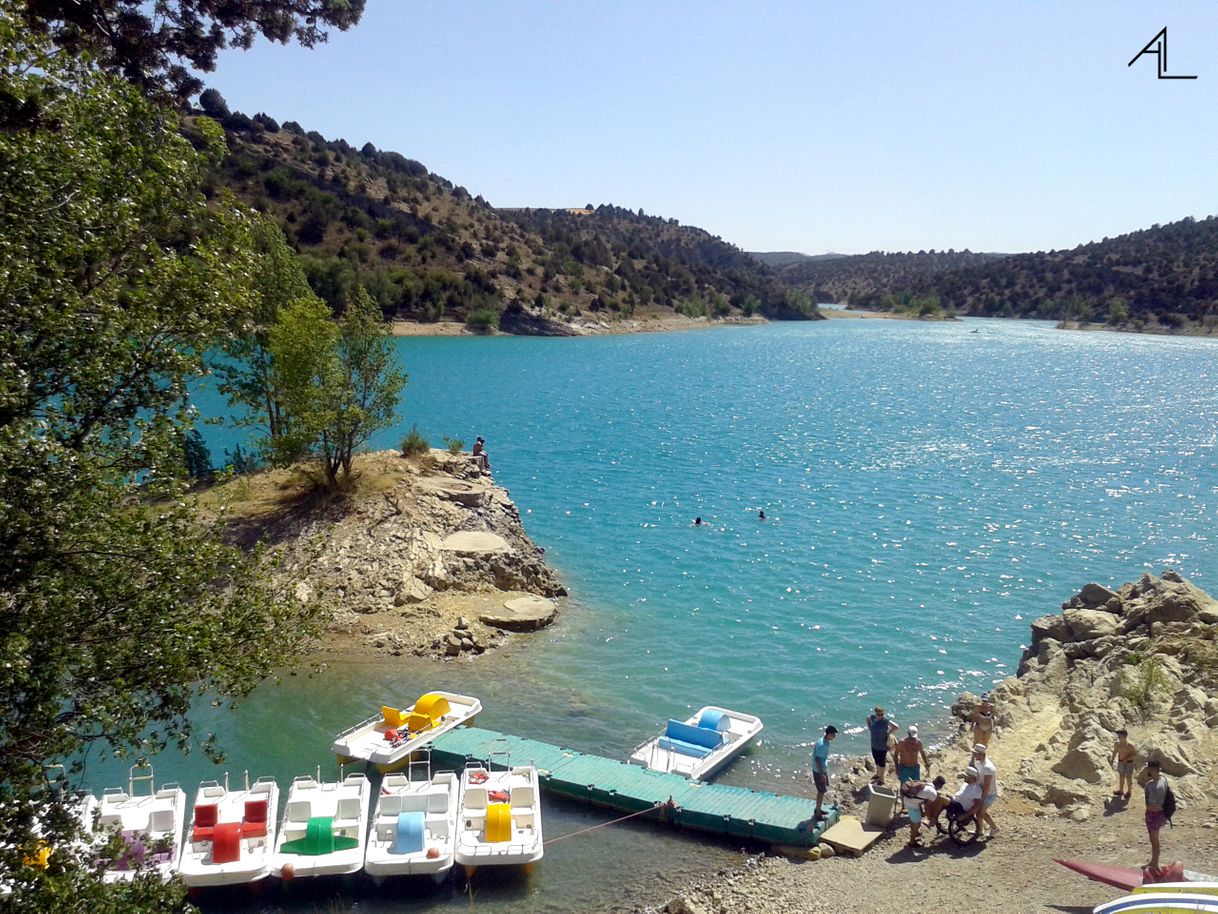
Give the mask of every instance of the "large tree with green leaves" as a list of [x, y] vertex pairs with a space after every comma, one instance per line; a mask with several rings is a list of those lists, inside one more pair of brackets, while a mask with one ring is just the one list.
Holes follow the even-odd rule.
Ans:
[[351, 476], [353, 456], [377, 431], [394, 423], [400, 394], [407, 381], [407, 375], [397, 368], [397, 357], [382, 313], [362, 286], [339, 321], [337, 353], [337, 375], [330, 389], [332, 401], [331, 421], [322, 428], [319, 447], [327, 479], [332, 485], [341, 469], [345, 477]]
[[258, 217], [252, 227], [253, 252], [256, 259], [252, 273], [253, 318], [246, 332], [232, 335], [223, 345], [223, 357], [212, 367], [219, 380], [219, 389], [242, 414], [236, 419], [239, 425], [257, 428], [263, 432], [263, 457], [279, 461], [297, 459], [303, 452], [287, 429], [282, 398], [271, 356], [270, 335], [282, 313], [295, 305], [306, 304], [308, 312], [329, 311], [310, 288], [301, 261], [287, 244], [277, 223], [267, 217]]
[[[108, 894], [69, 858], [70, 817], [56, 798], [48, 763], [80, 758], [86, 748], [145, 755], [170, 744], [212, 746], [191, 727], [190, 702], [203, 692], [222, 698], [245, 694], [314, 631], [313, 611], [279, 595], [260, 556], [227, 547], [217, 528], [203, 521], [185, 490], [180, 441], [192, 418], [185, 402], [189, 381], [203, 370], [203, 352], [253, 325], [251, 215], [223, 196], [207, 202], [201, 190], [205, 173], [224, 151], [216, 125], [200, 121], [194, 146], [179, 134], [177, 119], [80, 57], [65, 55], [23, 26], [14, 0], [0, 0], [0, 94], [41, 112], [36, 124], [0, 133], [0, 759], [0, 868], [15, 892], [8, 909], [23, 911], [138, 911], [179, 907], [181, 895], [143, 883]], [[56, 848], [48, 871], [20, 865], [36, 829]]]
[[359, 22], [366, 0], [154, 0], [21, 0], [26, 20], [69, 53], [90, 52], [101, 66], [145, 89], [166, 87], [184, 98], [196, 93], [202, 84], [191, 71], [213, 72], [218, 52], [228, 47], [248, 49], [258, 35], [281, 44], [294, 40], [309, 48], [326, 40], [328, 27], [345, 30]]
[[303, 299], [284, 309], [269, 335], [273, 383], [283, 407], [280, 439], [271, 441], [271, 451], [282, 459], [294, 459], [307, 450], [320, 460], [327, 485], [334, 486], [341, 472], [345, 480], [351, 477], [354, 454], [379, 430], [395, 422], [397, 403], [408, 378], [397, 366], [397, 360], [382, 313], [362, 287], [337, 324], [331, 319], [327, 306], [319, 300]]

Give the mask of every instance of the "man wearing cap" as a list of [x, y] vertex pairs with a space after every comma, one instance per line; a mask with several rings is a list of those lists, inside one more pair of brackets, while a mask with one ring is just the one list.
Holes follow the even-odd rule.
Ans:
[[822, 803], [829, 784], [828, 761], [830, 746], [838, 731], [834, 725], [830, 725], [825, 728], [824, 735], [816, 741], [812, 755], [813, 776], [817, 791], [816, 806], [813, 821], [823, 818]]
[[924, 763], [929, 774], [930, 764], [925, 752], [924, 747], [918, 738], [918, 727], [910, 726], [907, 730], [906, 738], [897, 743], [894, 752], [894, 762], [896, 766], [899, 783], [921, 780], [921, 770], [918, 763], [919, 759]]
[[888, 742], [890, 735], [896, 732], [898, 728], [895, 722], [885, 717], [885, 712], [883, 706], [875, 706], [873, 714], [869, 715], [865, 722], [870, 734], [870, 744], [872, 756], [876, 766], [876, 774], [873, 780], [883, 786], [885, 770], [887, 766]]
[[1151, 847], [1151, 859], [1148, 868], [1155, 872], [1159, 869], [1160, 843], [1160, 830], [1168, 821], [1163, 810], [1166, 799], [1167, 785], [1166, 779], [1162, 777], [1160, 761], [1156, 759], [1149, 762], [1137, 778], [1139, 785], [1143, 786], [1146, 806], [1145, 821]]
[[983, 809], [981, 813], [983, 823], [988, 826], [990, 837], [996, 836], [999, 830], [988, 811], [996, 799], [998, 790], [996, 774], [996, 767], [993, 762], [987, 759], [987, 746], [978, 742], [973, 748], [973, 765], [979, 773], [979, 779], [983, 794], [984, 802]]
[[957, 792], [949, 804], [949, 813], [964, 821], [983, 812], [984, 806], [982, 789], [979, 783], [979, 774], [976, 768], [970, 766], [965, 769], [963, 775], [965, 782]]

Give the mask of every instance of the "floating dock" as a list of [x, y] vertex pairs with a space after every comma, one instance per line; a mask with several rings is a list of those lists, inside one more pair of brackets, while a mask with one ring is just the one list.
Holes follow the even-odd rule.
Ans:
[[634, 814], [655, 808], [648, 817], [686, 828], [781, 845], [808, 847], [816, 845], [822, 832], [839, 820], [836, 807], [825, 805], [826, 818], [814, 823], [815, 798], [785, 796], [765, 791], [693, 781], [679, 775], [652, 771], [640, 766], [480, 728], [464, 727], [443, 734], [432, 743], [433, 762], [459, 769], [472, 760], [501, 769], [509, 756], [517, 764], [529, 762], [537, 766], [542, 788], [560, 796]]

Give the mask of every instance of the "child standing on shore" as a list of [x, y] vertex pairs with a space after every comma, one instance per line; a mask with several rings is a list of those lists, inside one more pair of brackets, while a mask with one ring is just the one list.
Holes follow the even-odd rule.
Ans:
[[1117, 739], [1114, 745], [1110, 760], [1115, 762], [1118, 779], [1118, 788], [1112, 796], [1125, 799], [1130, 799], [1136, 756], [1136, 748], [1127, 739], [1127, 730], [1122, 728], [1116, 731]]

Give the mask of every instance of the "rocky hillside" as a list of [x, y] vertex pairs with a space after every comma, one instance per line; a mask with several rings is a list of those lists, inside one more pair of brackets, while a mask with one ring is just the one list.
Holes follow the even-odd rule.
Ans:
[[276, 218], [305, 261], [311, 285], [338, 310], [363, 284], [389, 317], [422, 321], [459, 320], [480, 331], [500, 326], [513, 332], [562, 334], [566, 324], [585, 315], [599, 320], [680, 314], [717, 318], [759, 315], [782, 319], [816, 318], [811, 301], [777, 280], [773, 272], [724, 240], [678, 222], [612, 206], [565, 209], [496, 210], [480, 196], [430, 171], [424, 164], [370, 143], [357, 150], [341, 139], [329, 140], [290, 121], [282, 125], [263, 113], [251, 118], [232, 111], [213, 95], [208, 111], [224, 125], [231, 154], [209, 184], [212, 191], [225, 186], [253, 207]]
[[[1139, 751], [1139, 765], [1157, 757], [1181, 801], [1181, 816], [1206, 819], [1218, 792], [1218, 601], [1174, 572], [1166, 570], [1160, 578], [1147, 574], [1115, 591], [1090, 583], [1063, 605], [1062, 613], [1039, 618], [1031, 625], [1031, 642], [1022, 659], [1017, 677], [1008, 678], [993, 691], [998, 729], [993, 743], [1006, 796], [1083, 820], [1111, 805], [1115, 776], [1109, 760], [1116, 730], [1123, 727]], [[970, 714], [977, 699], [966, 694], [954, 709], [962, 718]], [[1140, 803], [1137, 795], [1125, 805]]]
[[315, 489], [313, 481], [299, 469], [262, 471], [239, 477], [207, 496], [214, 503], [229, 502], [229, 527], [243, 542], [268, 542], [282, 557], [281, 572], [301, 600], [320, 598], [330, 616], [327, 650], [449, 656], [482, 652], [502, 641], [504, 631], [537, 629], [554, 618], [558, 608], [553, 599], [567, 592], [523, 528], [519, 512], [505, 490], [478, 470], [469, 455], [436, 450], [411, 460], [390, 451], [357, 456], [355, 490], [336, 496]]
[[934, 303], [937, 307], [975, 316], [1030, 317], [1105, 324], [1116, 329], [1164, 332], [1218, 332], [1218, 216], [1199, 220], [1191, 218], [1063, 250], [1002, 256], [963, 253], [873, 254], [824, 263], [806, 262], [787, 265], [779, 274], [820, 301], [846, 301], [862, 307], [887, 309], [900, 302]]
[[783, 264], [777, 269], [781, 278], [819, 302], [846, 303], [860, 307], [892, 309], [893, 302], [886, 297], [897, 298], [926, 278], [992, 263], [1003, 255], [931, 250], [914, 253], [876, 251], [861, 255], [814, 258]]

